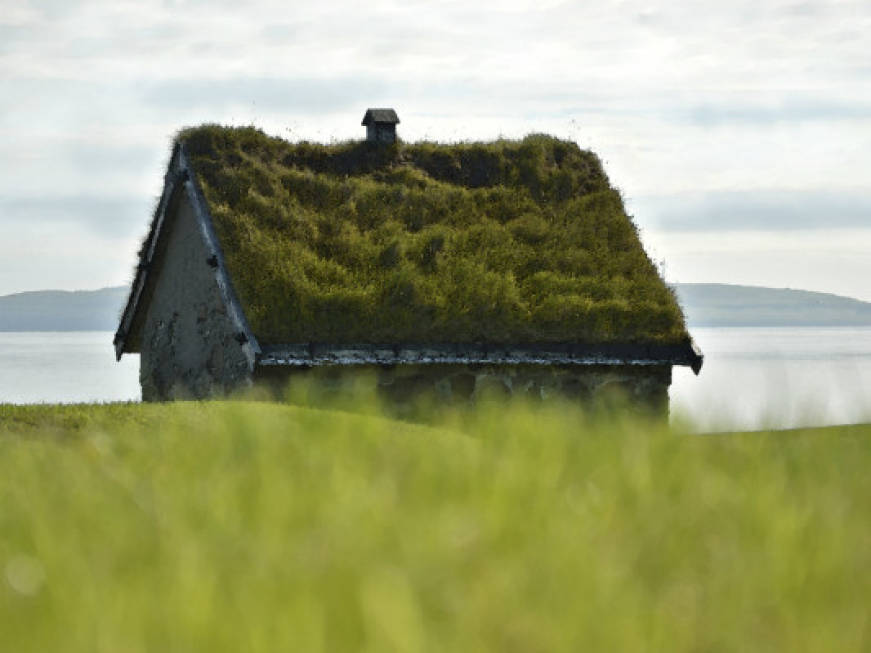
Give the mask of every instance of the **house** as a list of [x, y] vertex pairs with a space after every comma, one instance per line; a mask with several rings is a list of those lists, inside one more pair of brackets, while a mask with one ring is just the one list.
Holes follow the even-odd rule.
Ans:
[[400, 122], [395, 110], [388, 108], [370, 108], [365, 113], [361, 125], [367, 127], [367, 141], [373, 142], [392, 143], [396, 142], [396, 125]]
[[531, 135], [522, 140], [450, 145], [420, 143], [389, 147], [366, 141], [333, 144], [289, 143], [254, 129], [207, 125], [181, 131], [175, 139], [162, 193], [143, 244], [131, 290], [114, 341], [116, 354], [140, 352], [143, 401], [219, 396], [261, 381], [280, 384], [320, 369], [340, 376], [368, 369], [382, 395], [401, 401], [425, 391], [451, 401], [468, 401], [491, 391], [539, 398], [556, 395], [593, 399], [617, 387], [641, 404], [666, 412], [673, 365], [685, 365], [698, 373], [703, 358], [688, 334], [681, 309], [642, 247], [636, 229], [594, 154], [549, 136]]

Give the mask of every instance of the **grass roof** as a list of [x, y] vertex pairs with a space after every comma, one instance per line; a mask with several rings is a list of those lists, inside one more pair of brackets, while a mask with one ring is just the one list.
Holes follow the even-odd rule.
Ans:
[[263, 343], [579, 343], [634, 342], [680, 343], [688, 339], [682, 311], [640, 244], [636, 227], [626, 213], [619, 193], [611, 187], [596, 155], [570, 142], [535, 134], [521, 140], [449, 145], [426, 143], [388, 145], [351, 142], [330, 145], [286, 142], [253, 128], [232, 128], [209, 125], [181, 131], [177, 138], [183, 142], [210, 208], [229, 272], [254, 333]]

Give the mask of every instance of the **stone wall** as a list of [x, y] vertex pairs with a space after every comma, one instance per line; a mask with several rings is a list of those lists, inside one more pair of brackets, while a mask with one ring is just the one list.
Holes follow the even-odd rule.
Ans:
[[356, 392], [364, 396], [372, 391], [389, 406], [403, 413], [421, 401], [433, 401], [443, 405], [462, 405], [484, 400], [515, 397], [535, 401], [559, 398], [578, 402], [585, 406], [611, 405], [618, 402], [641, 411], [666, 416], [668, 412], [668, 391], [671, 381], [671, 365], [549, 365], [527, 364], [503, 365], [441, 364], [400, 364], [391, 366], [329, 366], [310, 368], [274, 367], [257, 369], [255, 377], [276, 392], [293, 391], [293, 386], [307, 384], [319, 394], [340, 395]]
[[188, 197], [184, 193], [175, 212], [168, 215], [165, 249], [161, 252], [154, 268], [156, 279], [143, 326], [141, 345], [140, 378], [143, 401], [150, 401], [206, 397], [225, 394], [240, 387], [250, 385], [252, 362], [243, 350], [221, 298], [213, 267], [207, 262], [212, 253], [207, 250]]

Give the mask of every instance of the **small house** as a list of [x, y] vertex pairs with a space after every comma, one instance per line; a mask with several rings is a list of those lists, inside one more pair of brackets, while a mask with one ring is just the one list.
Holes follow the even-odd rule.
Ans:
[[[488, 392], [539, 398], [557, 395], [591, 400], [616, 388], [640, 403], [666, 412], [673, 365], [689, 366], [698, 374], [703, 358], [689, 336], [680, 307], [642, 247], [636, 229], [595, 154], [545, 134], [487, 143], [440, 144], [416, 143], [387, 148], [365, 141], [332, 144], [290, 143], [253, 129], [207, 125], [181, 131], [175, 139], [161, 195], [139, 255], [134, 282], [114, 340], [116, 354], [140, 352], [142, 397], [146, 401], [220, 396], [259, 382], [284, 383], [319, 369], [341, 377], [365, 369], [385, 397], [403, 401], [425, 391], [448, 401], [471, 401]], [[395, 125], [395, 119], [370, 109], [368, 126]]]

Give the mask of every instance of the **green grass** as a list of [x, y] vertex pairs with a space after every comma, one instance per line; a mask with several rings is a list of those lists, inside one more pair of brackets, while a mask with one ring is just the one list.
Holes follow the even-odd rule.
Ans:
[[209, 125], [182, 131], [177, 138], [184, 142], [213, 216], [229, 272], [256, 336], [265, 343], [344, 342], [442, 342], [551, 343], [652, 342], [679, 344], [688, 338], [681, 309], [644, 251], [618, 190], [611, 187], [597, 156], [573, 143], [535, 134], [518, 141], [448, 145], [425, 143], [379, 146], [357, 141], [332, 145], [289, 143], [252, 128], [228, 128]]
[[871, 498], [871, 427], [699, 437], [640, 422], [591, 421], [569, 406], [534, 409], [493, 404], [427, 427], [368, 415], [264, 403], [192, 403], [188, 404], [43, 407], [0, 407], [0, 635], [3, 651], [280, 651], [861, 651], [871, 647], [871, 523], [867, 516]]

